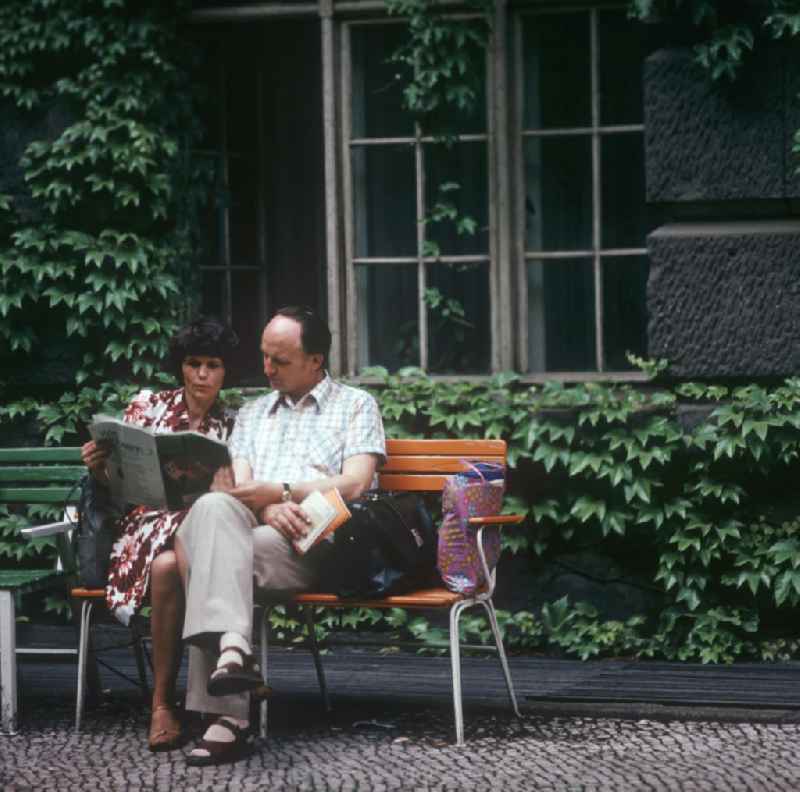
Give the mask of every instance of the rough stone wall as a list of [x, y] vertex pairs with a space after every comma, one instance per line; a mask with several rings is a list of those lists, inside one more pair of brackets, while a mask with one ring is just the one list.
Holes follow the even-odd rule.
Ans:
[[690, 50], [661, 50], [647, 60], [644, 71], [647, 201], [662, 206], [672, 221], [649, 235], [650, 273], [648, 285], [648, 347], [650, 356], [668, 358], [673, 374], [680, 377], [784, 377], [798, 372], [798, 325], [800, 321], [800, 227], [798, 159], [791, 151], [794, 133], [800, 126], [800, 65], [779, 48], [768, 46], [732, 85], [716, 85], [694, 61]]

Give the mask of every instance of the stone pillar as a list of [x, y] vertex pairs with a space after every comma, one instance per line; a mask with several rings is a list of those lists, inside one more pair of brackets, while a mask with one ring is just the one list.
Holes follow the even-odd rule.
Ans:
[[800, 126], [800, 67], [781, 46], [767, 43], [734, 83], [714, 83], [688, 50], [661, 50], [647, 59], [644, 70], [647, 201], [661, 205], [672, 221], [649, 235], [650, 273], [648, 284], [648, 349], [650, 356], [668, 358], [673, 374], [680, 377], [779, 377], [799, 373], [798, 334], [800, 319], [800, 177], [797, 173], [800, 159], [791, 152], [795, 132]]

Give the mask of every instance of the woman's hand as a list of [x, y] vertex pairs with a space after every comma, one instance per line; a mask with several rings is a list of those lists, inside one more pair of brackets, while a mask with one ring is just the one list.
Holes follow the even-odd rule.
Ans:
[[300, 505], [293, 502], [283, 502], [267, 505], [259, 514], [260, 519], [280, 532], [286, 538], [292, 542], [299, 540], [306, 534], [311, 521]]
[[215, 492], [229, 492], [235, 488], [235, 482], [233, 470], [232, 466], [225, 466], [218, 469], [215, 473], [210, 487], [210, 491]]
[[98, 444], [93, 440], [84, 444], [81, 448], [81, 458], [84, 464], [88, 469], [93, 477], [102, 482], [107, 481], [108, 477], [106, 466], [109, 454], [108, 448], [103, 444]]

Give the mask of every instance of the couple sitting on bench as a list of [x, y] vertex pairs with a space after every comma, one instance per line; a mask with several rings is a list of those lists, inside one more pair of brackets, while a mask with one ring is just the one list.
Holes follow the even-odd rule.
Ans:
[[[216, 401], [238, 340], [230, 328], [214, 319], [198, 319], [180, 330], [170, 344], [171, 363], [184, 387], [159, 393], [141, 392], [126, 409], [125, 420], [166, 432], [192, 429], [229, 442], [233, 467], [217, 471], [211, 491], [185, 510], [168, 512], [137, 506], [119, 520], [120, 537], [112, 552], [106, 603], [118, 619], [127, 624], [150, 590], [154, 670], [154, 689], [148, 746], [153, 751], [171, 750], [182, 744], [181, 721], [174, 709], [176, 676], [180, 662], [179, 630], [190, 647], [186, 709], [218, 715], [186, 760], [191, 765], [217, 764], [238, 758], [246, 744], [249, 721], [249, 692], [263, 683], [250, 643], [254, 592], [277, 599], [314, 587], [318, 576], [312, 560], [295, 552], [291, 542], [304, 534], [308, 520], [298, 504], [313, 490], [339, 489], [345, 499], [353, 499], [374, 484], [376, 469], [385, 457], [384, 431], [376, 402], [367, 392], [332, 381], [325, 369], [332, 336], [324, 321], [308, 308], [290, 307], [279, 310], [265, 328], [261, 340], [264, 371], [274, 391], [245, 405], [234, 420]], [[101, 484], [106, 478], [107, 451], [92, 441], [82, 447], [82, 460]]]

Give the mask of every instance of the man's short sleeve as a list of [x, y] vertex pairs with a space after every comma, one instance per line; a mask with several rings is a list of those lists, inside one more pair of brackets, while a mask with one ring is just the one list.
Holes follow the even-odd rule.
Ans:
[[371, 453], [380, 457], [380, 464], [385, 460], [386, 450], [383, 424], [376, 400], [363, 390], [355, 405], [349, 421], [343, 452], [343, 460], [359, 454]]
[[229, 448], [232, 459], [244, 459], [253, 467], [254, 459], [252, 452], [252, 447], [258, 404], [258, 399], [244, 404], [238, 412], [232, 433], [229, 442]]

